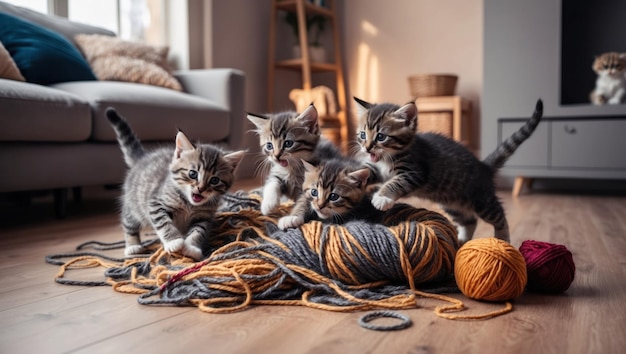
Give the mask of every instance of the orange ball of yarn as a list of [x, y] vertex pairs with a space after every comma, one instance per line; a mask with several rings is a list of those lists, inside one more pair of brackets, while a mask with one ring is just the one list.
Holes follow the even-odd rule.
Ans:
[[483, 238], [468, 241], [457, 251], [455, 263], [455, 276], [458, 287], [465, 296], [478, 300], [493, 301], [502, 301], [511, 300], [521, 295], [527, 283], [527, 273], [525, 260], [521, 253], [509, 243], [496, 238]]

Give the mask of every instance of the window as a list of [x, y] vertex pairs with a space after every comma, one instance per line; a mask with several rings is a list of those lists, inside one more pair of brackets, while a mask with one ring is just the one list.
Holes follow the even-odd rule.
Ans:
[[11, 4], [18, 6], [27, 8], [40, 12], [44, 13], [48, 13], [48, 0], [2, 0], [4, 1]]
[[118, 34], [119, 37], [127, 40], [140, 41], [160, 45], [165, 43], [165, 36], [163, 14], [163, 0], [103, 0], [95, 1], [73, 0], [68, 0], [68, 17], [72, 20], [106, 28]]

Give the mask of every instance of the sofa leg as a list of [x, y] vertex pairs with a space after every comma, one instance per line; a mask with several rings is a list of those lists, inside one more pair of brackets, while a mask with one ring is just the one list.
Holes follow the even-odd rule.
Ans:
[[63, 219], [67, 216], [68, 194], [68, 189], [64, 188], [54, 189], [53, 193], [54, 195], [54, 201], [56, 217], [59, 219]]

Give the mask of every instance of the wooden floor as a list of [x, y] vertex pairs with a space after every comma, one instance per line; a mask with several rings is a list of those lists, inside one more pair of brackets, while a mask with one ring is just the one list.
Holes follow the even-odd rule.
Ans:
[[[232, 314], [210, 315], [191, 307], [144, 306], [137, 303], [136, 296], [117, 293], [108, 287], [87, 287], [59, 285], [52, 280], [58, 268], [43, 262], [46, 255], [73, 251], [76, 245], [88, 240], [114, 241], [122, 239], [115, 204], [108, 196], [91, 199], [87, 192], [83, 204], [71, 206], [68, 218], [55, 221], [50, 203], [35, 203], [28, 208], [3, 208], [0, 230], [0, 353], [333, 353], [592, 353], [605, 354], [626, 352], [626, 196], [526, 192], [515, 200], [504, 190], [501, 194], [509, 218], [513, 245], [518, 247], [523, 240], [531, 239], [564, 244], [573, 252], [577, 270], [575, 281], [565, 294], [549, 296], [525, 293], [514, 302], [514, 312], [493, 319], [480, 321], [453, 321], [437, 317], [427, 303], [418, 301], [418, 309], [398, 311], [412, 318], [413, 327], [395, 332], [378, 332], [361, 328], [356, 321], [365, 313], [337, 313], [298, 307], [260, 306]], [[502, 306], [471, 301], [457, 294], [472, 311], [484, 312]], [[476, 237], [490, 237], [491, 229], [480, 223]]]

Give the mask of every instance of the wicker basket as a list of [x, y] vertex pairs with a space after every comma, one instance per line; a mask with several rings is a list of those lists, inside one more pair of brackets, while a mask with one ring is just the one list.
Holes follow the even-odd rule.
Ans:
[[446, 74], [416, 74], [418, 75], [413, 75], [408, 78], [411, 94], [414, 98], [438, 96], [452, 96], [455, 94], [458, 77], [459, 76]]

